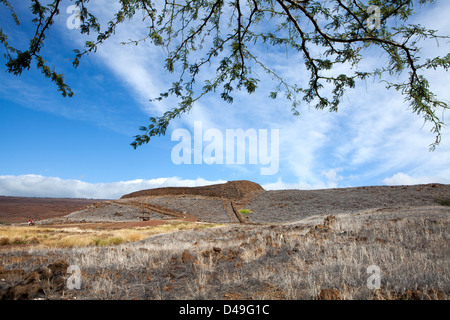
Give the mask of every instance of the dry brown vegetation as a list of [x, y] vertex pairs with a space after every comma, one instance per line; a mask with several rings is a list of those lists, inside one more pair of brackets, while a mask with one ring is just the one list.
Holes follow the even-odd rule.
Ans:
[[[287, 225], [230, 225], [205, 229], [185, 230], [163, 235], [157, 235], [141, 241], [106, 247], [62, 248], [34, 248], [1, 253], [4, 270], [15, 270], [20, 267], [25, 274], [56, 259], [62, 259], [82, 269], [82, 290], [64, 290], [48, 292], [49, 298], [105, 299], [330, 299], [448, 299], [450, 294], [449, 231], [450, 220], [446, 208], [431, 213], [423, 209], [411, 208], [394, 211], [384, 210], [356, 215], [316, 216], [300, 222]], [[377, 265], [381, 270], [381, 289], [375, 290], [367, 288], [367, 268], [371, 265]], [[18, 280], [11, 279], [2, 283], [11, 285]]]
[[[140, 227], [134, 222], [116, 222], [132, 212], [126, 201], [100, 205], [69, 215], [74, 219], [85, 218], [97, 213], [96, 219], [115, 222], [66, 224], [57, 225], [53, 222], [34, 227], [12, 226], [0, 226], [0, 297], [7, 299], [206, 299], [327, 299], [450, 299], [450, 207], [434, 199], [448, 199], [450, 185], [427, 185], [391, 188], [383, 187], [306, 191], [265, 192], [240, 207], [247, 223], [210, 223], [191, 221], [173, 221], [161, 220], [159, 225]], [[188, 208], [207, 209], [206, 204], [216, 203], [199, 196], [174, 198], [174, 203], [165, 196], [152, 198], [155, 205], [180, 210]], [[60, 268], [76, 264], [81, 270], [82, 287], [78, 290], [70, 290], [62, 284], [70, 276]], [[219, 216], [227, 217], [225, 199], [220, 210], [196, 211], [196, 217], [209, 220]], [[368, 287], [369, 266], [378, 266], [380, 273], [380, 289]], [[121, 216], [116, 215], [122, 205]]]
[[199, 224], [187, 222], [174, 221], [151, 227], [121, 228], [101, 228], [95, 225], [92, 228], [67, 225], [66, 227], [62, 226], [52, 226], [42, 227], [36, 226], [30, 227], [26, 226], [8, 226], [0, 227], [0, 246], [19, 244], [29, 244], [35, 247], [58, 248], [76, 247], [99, 246], [117, 245], [122, 243], [139, 241], [148, 238], [153, 235], [181, 230], [185, 230], [201, 228], [206, 228], [215, 225], [209, 224]]

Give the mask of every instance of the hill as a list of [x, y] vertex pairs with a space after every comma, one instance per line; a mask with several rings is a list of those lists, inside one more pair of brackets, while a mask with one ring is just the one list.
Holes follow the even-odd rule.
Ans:
[[209, 197], [226, 198], [232, 200], [242, 199], [246, 196], [255, 192], [265, 191], [259, 184], [245, 180], [240, 180], [238, 181], [230, 181], [224, 184], [218, 184], [206, 186], [194, 187], [169, 187], [150, 189], [135, 192], [122, 196], [121, 199], [126, 199], [139, 197], [158, 196], [183, 195], [196, 195]]

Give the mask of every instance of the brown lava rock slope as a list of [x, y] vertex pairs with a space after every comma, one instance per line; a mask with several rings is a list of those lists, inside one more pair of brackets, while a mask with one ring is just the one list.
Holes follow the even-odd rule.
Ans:
[[[440, 206], [435, 199], [445, 199], [450, 198], [450, 185], [436, 184], [405, 186], [379, 186], [333, 189], [317, 190], [285, 190], [265, 191], [260, 185], [250, 181], [231, 181], [226, 183], [200, 187], [172, 187], [143, 190], [125, 195], [120, 199], [101, 203], [72, 214], [66, 217], [71, 221], [84, 220], [94, 222], [120, 222], [139, 221], [142, 214], [142, 208], [146, 207], [149, 220], [184, 219], [216, 223], [288, 223], [298, 221], [312, 216], [324, 214], [356, 213], [397, 208], [436, 207]], [[249, 209], [249, 213], [241, 214], [239, 209]]]
[[240, 199], [252, 193], [256, 192], [265, 191], [259, 184], [245, 180], [241, 180], [239, 181], [231, 181], [224, 184], [219, 184], [197, 187], [170, 187], [150, 189], [135, 192], [122, 196], [122, 199], [126, 199], [139, 197], [156, 196], [185, 195], [195, 195], [209, 197], [228, 198], [226, 199], [235, 200]]
[[241, 180], [219, 184], [197, 187], [168, 187], [143, 190], [124, 195], [120, 199], [92, 205], [78, 212], [74, 212], [66, 217], [69, 221], [109, 222], [113, 221], [118, 222], [139, 221], [144, 217], [151, 220], [178, 219], [193, 221], [200, 221], [216, 223], [242, 223], [247, 221], [240, 215], [239, 210], [249, 203], [257, 196], [266, 191], [259, 184], [249, 181]]

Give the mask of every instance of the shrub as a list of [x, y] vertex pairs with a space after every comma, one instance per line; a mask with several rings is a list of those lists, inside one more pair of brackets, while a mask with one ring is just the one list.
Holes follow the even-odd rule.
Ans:
[[0, 246], [7, 245], [10, 243], [9, 238], [5, 237], [1, 237], [3, 238], [0, 238]]
[[252, 213], [252, 210], [248, 209], [241, 209], [240, 208], [239, 213], [244, 214], [248, 214]]
[[28, 242], [23, 239], [23, 238], [17, 237], [13, 239], [11, 243], [12, 244], [25, 244]]
[[436, 198], [435, 201], [436, 202], [441, 205], [446, 206], [450, 206], [450, 198]]
[[111, 238], [107, 238], [107, 243], [108, 241], [109, 245], [118, 245], [124, 242], [124, 239], [120, 237], [109, 237]]
[[95, 238], [94, 241], [95, 245], [98, 246], [103, 246], [118, 245], [124, 242], [124, 239], [120, 237], [110, 237], [106, 238]]

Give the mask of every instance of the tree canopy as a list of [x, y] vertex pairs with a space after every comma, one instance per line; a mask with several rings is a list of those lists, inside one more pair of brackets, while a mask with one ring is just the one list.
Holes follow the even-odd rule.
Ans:
[[[209, 93], [218, 94], [224, 101], [232, 103], [234, 92], [243, 90], [253, 94], [259, 86], [261, 70], [273, 78], [273, 89], [266, 93], [269, 99], [283, 98], [291, 102], [293, 115], [298, 115], [302, 103], [331, 111], [337, 111], [346, 90], [354, 88], [357, 81], [373, 78], [386, 82], [386, 88], [400, 91], [413, 112], [431, 124], [436, 139], [430, 146], [431, 151], [439, 144], [444, 123], [438, 113], [449, 108], [448, 104], [433, 92], [425, 75], [426, 70], [442, 69], [448, 72], [450, 56], [422, 57], [420, 44], [423, 39], [448, 40], [447, 36], [421, 25], [408, 23], [417, 8], [436, 3], [436, 0], [263, 0], [168, 0], [162, 1], [140, 0], [119, 0], [119, 10], [110, 18], [106, 26], [101, 26], [98, 19], [89, 8], [89, 0], [72, 0], [79, 10], [80, 33], [95, 36], [95, 41], [86, 41], [84, 48], [74, 49], [73, 66], [77, 68], [84, 56], [96, 52], [97, 48], [114, 35], [118, 25], [137, 17], [147, 26], [148, 33], [143, 38], [126, 40], [123, 45], [139, 45], [146, 42], [162, 48], [166, 55], [164, 69], [176, 75], [176, 81], [157, 97], [152, 97], [151, 101], [158, 101], [174, 95], [178, 100], [178, 104], [163, 114], [152, 116], [147, 125], [140, 127], [140, 133], [131, 144], [135, 148], [150, 141], [153, 136], [164, 135], [171, 121], [191, 110], [196, 102]], [[61, 74], [51, 68], [41, 54], [41, 50], [55, 20], [63, 8], [61, 0], [46, 1], [30, 0], [30, 8], [36, 28], [27, 48], [17, 48], [9, 39], [0, 25], [0, 41], [3, 46], [6, 70], [17, 76], [33, 65], [54, 82], [63, 96], [72, 97], [74, 93]], [[308, 80], [306, 86], [290, 82], [277, 72], [275, 65], [264, 62], [257, 48], [262, 45], [279, 50], [281, 61], [283, 50], [298, 53], [301, 58], [288, 63], [305, 65], [306, 73], [300, 77]], [[369, 50], [380, 50], [379, 65], [368, 71], [360, 66]], [[11, 0], [0, 0], [0, 4], [8, 9], [16, 25], [20, 28], [20, 22]]]

